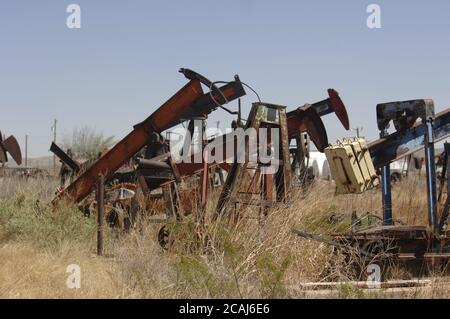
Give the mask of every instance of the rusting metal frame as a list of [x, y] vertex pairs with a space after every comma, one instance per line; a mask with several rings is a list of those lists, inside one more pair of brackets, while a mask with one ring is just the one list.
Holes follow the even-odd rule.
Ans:
[[217, 102], [223, 102], [223, 96], [225, 96], [228, 102], [232, 101], [236, 99], [245, 95], [246, 93], [240, 81], [239, 77], [235, 74], [235, 81], [226, 84], [219, 88], [220, 93], [216, 91], [209, 92], [205, 94], [198, 99], [191, 105], [186, 106], [179, 114], [178, 118], [173, 122], [171, 123], [169, 128], [177, 125], [188, 120], [196, 118], [204, 118], [212, 112], [218, 108]]
[[171, 219], [176, 219], [174, 220], [180, 221], [184, 215], [183, 207], [180, 200], [177, 183], [172, 182], [162, 187], [165, 206], [166, 211], [166, 215]]
[[[245, 163], [237, 163], [238, 158], [242, 158], [242, 154], [235, 154], [234, 162], [229, 172], [222, 191], [219, 198], [216, 208], [215, 218], [221, 215], [226, 214], [228, 205], [232, 204], [234, 208], [233, 216], [235, 220], [239, 217], [236, 209], [238, 204], [251, 205], [255, 205], [259, 206], [263, 214], [267, 214], [266, 208], [273, 205], [273, 183], [274, 175], [276, 176], [275, 181], [277, 196], [277, 200], [283, 200], [287, 195], [290, 189], [290, 182], [291, 166], [289, 154], [287, 117], [284, 106], [262, 103], [254, 103], [247, 122], [246, 129], [252, 128], [257, 131], [262, 127], [277, 127], [280, 131], [280, 145], [274, 147], [279, 147], [280, 161], [281, 166], [278, 169], [277, 174], [264, 173], [262, 184], [262, 189], [258, 192], [263, 200], [248, 200], [248, 193], [241, 191], [243, 184], [243, 176], [248, 167], [249, 151], [248, 145], [252, 143], [258, 143], [257, 136], [255, 141], [250, 138], [245, 142], [244, 153], [245, 151]], [[273, 118], [278, 118], [277, 124], [271, 119], [264, 117], [258, 109], [265, 108], [270, 112], [276, 114]], [[254, 187], [256, 181], [252, 181], [250, 186]], [[258, 170], [259, 164], [256, 169]]]
[[297, 173], [296, 171], [298, 167], [298, 178], [301, 185], [304, 185], [306, 181], [306, 176], [308, 164], [304, 161], [309, 158], [309, 139], [306, 133], [302, 132], [297, 134], [296, 134], [294, 138], [296, 145], [295, 149], [291, 149], [292, 155], [292, 167], [293, 175]]
[[325, 148], [329, 145], [326, 131], [325, 127], [321, 118], [315, 110], [309, 106], [301, 107], [294, 111], [287, 113], [287, 127], [289, 134], [293, 139], [298, 132], [308, 132], [308, 134], [320, 152], [323, 152]]
[[107, 178], [118, 169], [144, 146], [153, 133], [159, 133], [182, 122], [182, 119], [191, 118], [208, 114], [217, 107], [215, 99], [220, 99], [220, 96], [225, 96], [229, 101], [245, 94], [243, 87], [239, 81], [232, 82], [220, 88], [220, 94], [216, 92], [204, 95], [199, 80], [194, 79], [189, 82], [171, 98], [149, 117], [144, 121], [134, 126], [134, 130], [118, 143], [84, 173], [78, 177], [75, 181], [54, 199], [52, 203], [56, 203], [60, 198], [65, 197], [76, 202], [80, 201], [90, 193], [95, 182], [95, 177], [101, 173]]
[[[329, 98], [325, 100], [309, 105], [300, 108], [295, 111], [288, 113], [286, 135], [290, 138], [297, 136], [302, 131], [306, 131], [310, 134], [315, 136], [313, 140], [319, 150], [328, 145], [328, 141], [323, 123], [319, 117], [335, 112], [345, 127], [348, 127], [348, 117], [343, 103], [335, 90], [328, 90]], [[201, 178], [203, 178], [205, 170], [204, 163], [183, 163], [177, 165], [181, 176], [191, 175], [198, 171], [202, 172]], [[287, 184], [283, 183], [285, 174], [281, 174], [280, 170], [274, 180], [276, 185], [277, 194], [277, 198], [280, 199]], [[170, 183], [171, 179], [168, 175], [166, 180], [160, 178], [160, 182], [153, 181], [151, 188], [157, 187], [166, 183]], [[222, 139], [228, 140], [228, 135], [216, 137], [216, 141], [222, 140], [223, 145], [227, 144]], [[212, 163], [208, 164], [208, 168], [217, 167], [218, 163]], [[193, 122], [190, 122], [188, 128], [191, 132], [194, 129]], [[200, 185], [202, 192], [206, 188]], [[290, 157], [285, 154], [285, 159]], [[220, 96], [214, 98], [220, 100]], [[200, 207], [205, 206], [201, 202]], [[223, 161], [227, 160], [224, 157]]]
[[277, 201], [281, 202], [285, 200], [288, 196], [291, 187], [292, 173], [292, 169], [290, 160], [289, 143], [289, 133], [287, 127], [287, 118], [286, 113], [283, 109], [278, 109], [279, 117], [280, 143], [281, 143], [279, 152], [282, 156], [280, 166], [274, 177], [276, 185]]
[[[328, 144], [328, 140], [326, 136], [326, 132], [323, 123], [321, 119], [312, 108], [306, 111], [300, 109], [292, 112], [289, 112], [287, 116], [287, 133], [290, 139], [294, 138], [303, 132], [313, 135], [313, 130], [321, 134], [315, 134], [316, 137], [313, 141], [318, 149], [324, 148]], [[181, 177], [192, 175], [203, 170], [203, 163], [196, 163], [192, 160], [189, 162], [182, 162], [177, 164]], [[235, 136], [233, 133], [230, 133], [216, 137], [209, 141], [209, 145], [213, 145], [220, 148], [225, 149], [225, 146], [233, 140]], [[229, 160], [226, 156], [226, 152], [223, 152], [223, 158], [215, 163], [209, 163], [209, 168], [219, 166]], [[163, 183], [171, 181], [170, 180], [169, 176], [167, 180], [162, 179], [158, 182], [154, 183], [150, 188], [159, 188]], [[170, 153], [166, 153], [166, 154], [152, 160], [165, 161], [170, 157]], [[192, 155], [192, 159], [199, 156], [197, 155]], [[237, 152], [236, 144], [234, 154]]]
[[177, 119], [179, 112], [193, 103], [202, 96], [203, 92], [199, 81], [192, 80], [187, 84], [148, 118], [144, 121], [136, 125], [131, 133], [130, 133], [118, 143], [102, 157], [93, 164], [86, 172], [81, 175], [58, 196], [54, 201], [62, 197], [66, 197], [76, 202], [80, 201], [90, 193], [95, 182], [95, 178], [100, 174], [107, 178], [124, 164], [145, 145], [147, 141], [154, 132], [162, 132]]

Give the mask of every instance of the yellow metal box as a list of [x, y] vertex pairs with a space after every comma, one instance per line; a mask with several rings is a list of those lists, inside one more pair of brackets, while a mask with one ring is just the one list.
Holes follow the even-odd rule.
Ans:
[[365, 140], [360, 138], [358, 139], [344, 140], [335, 145], [331, 145], [325, 149], [325, 154], [327, 158], [331, 173], [336, 185], [336, 191], [338, 194], [361, 193], [378, 185], [379, 181]]

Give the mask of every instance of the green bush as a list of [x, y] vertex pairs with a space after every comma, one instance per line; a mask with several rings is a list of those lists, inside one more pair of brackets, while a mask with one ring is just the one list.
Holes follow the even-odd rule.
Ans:
[[29, 242], [43, 249], [50, 250], [59, 250], [63, 244], [68, 242], [85, 243], [90, 244], [95, 235], [96, 225], [94, 218], [87, 218], [73, 205], [63, 204], [56, 209], [47, 203], [42, 203], [37, 199], [26, 195], [22, 193], [18, 193], [13, 198], [0, 200], [0, 242], [15, 241], [22, 241]]

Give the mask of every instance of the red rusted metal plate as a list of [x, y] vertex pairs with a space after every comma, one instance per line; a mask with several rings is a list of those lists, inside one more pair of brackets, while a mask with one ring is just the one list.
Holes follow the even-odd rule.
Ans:
[[288, 136], [293, 137], [297, 134], [303, 132], [307, 132], [311, 139], [314, 143], [319, 151], [323, 152], [326, 147], [328, 147], [328, 140], [326, 130], [320, 116], [319, 116], [315, 110], [309, 107], [298, 108], [295, 112], [289, 112], [287, 121], [288, 127]]
[[330, 98], [330, 105], [334, 111], [336, 115], [343, 125], [346, 130], [350, 130], [350, 125], [348, 115], [345, 106], [343, 102], [339, 96], [338, 92], [333, 89], [328, 89], [328, 94]]
[[10, 136], [2, 142], [3, 144], [4, 149], [8, 152], [17, 164], [20, 165], [22, 164], [22, 156], [20, 147], [15, 137], [14, 136]]

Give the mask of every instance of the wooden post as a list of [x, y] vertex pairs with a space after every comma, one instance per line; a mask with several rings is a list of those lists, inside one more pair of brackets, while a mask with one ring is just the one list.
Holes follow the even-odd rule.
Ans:
[[25, 137], [25, 168], [28, 168], [28, 134], [26, 134]]
[[103, 175], [99, 175], [98, 177], [96, 194], [97, 196], [97, 207], [98, 213], [97, 220], [98, 224], [97, 235], [97, 254], [100, 256], [104, 255], [103, 254], [103, 239], [104, 217], [104, 177]]

